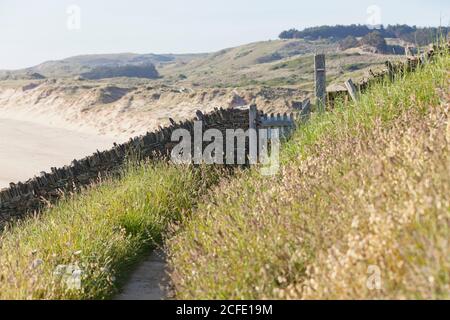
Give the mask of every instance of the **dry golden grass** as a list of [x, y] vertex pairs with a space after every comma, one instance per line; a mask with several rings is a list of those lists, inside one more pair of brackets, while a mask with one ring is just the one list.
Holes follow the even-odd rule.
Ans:
[[[278, 291], [279, 297], [314, 299], [318, 298], [335, 299], [370, 298], [448, 298], [450, 293], [450, 253], [448, 245], [450, 221], [449, 209], [450, 177], [448, 170], [450, 163], [448, 143], [445, 134], [447, 128], [448, 106], [430, 109], [426, 117], [411, 110], [395, 121], [388, 130], [377, 124], [373, 133], [352, 140], [344, 140], [328, 146], [331, 153], [322, 154], [321, 158], [340, 154], [335, 164], [328, 165], [319, 159], [320, 164], [316, 169], [328, 183], [320, 183], [319, 188], [330, 184], [326, 195], [332, 199], [322, 211], [327, 213], [323, 221], [318, 221], [316, 226], [322, 234], [320, 246], [315, 247], [314, 261], [308, 264], [304, 278]], [[371, 267], [379, 267], [381, 284], [379, 291], [366, 284], [371, 281]]]
[[169, 243], [171, 274], [178, 298], [215, 299], [392, 299], [446, 299], [450, 298], [450, 160], [449, 156], [450, 130], [448, 115], [450, 58], [446, 55], [416, 73], [400, 78], [395, 84], [383, 83], [372, 88], [357, 105], [339, 106], [334, 112], [317, 117], [299, 131], [283, 152], [284, 165], [279, 175], [269, 178], [260, 176], [256, 170], [241, 174], [240, 178], [222, 184], [211, 195], [211, 199], [202, 205]]

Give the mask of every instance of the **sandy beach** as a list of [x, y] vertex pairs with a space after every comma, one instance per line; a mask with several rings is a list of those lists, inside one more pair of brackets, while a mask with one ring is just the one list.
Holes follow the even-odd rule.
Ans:
[[104, 150], [110, 148], [117, 139], [112, 137], [100, 136], [94, 134], [59, 128], [52, 127], [41, 124], [24, 121], [0, 118], [0, 188], [6, 187], [12, 182], [25, 181], [43, 171], [49, 171], [51, 167], [58, 167], [70, 164], [73, 159], [78, 159], [91, 154], [97, 150]]

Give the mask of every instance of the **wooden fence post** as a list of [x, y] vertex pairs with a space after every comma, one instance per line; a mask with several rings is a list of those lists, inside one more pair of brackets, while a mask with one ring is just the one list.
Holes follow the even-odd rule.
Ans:
[[251, 105], [249, 111], [249, 160], [250, 164], [257, 164], [258, 160], [258, 142], [257, 121], [257, 116], [258, 112], [257, 107], [256, 105]]
[[347, 89], [350, 96], [354, 102], [357, 102], [357, 97], [358, 93], [356, 87], [351, 79], [348, 79], [345, 83], [345, 85]]
[[319, 112], [324, 112], [326, 105], [326, 69], [325, 54], [317, 54], [314, 56], [315, 72], [315, 87], [316, 101], [318, 108]]
[[311, 106], [310, 99], [306, 99], [303, 103], [303, 108], [300, 114], [300, 118], [302, 123], [304, 123], [309, 120], [310, 115], [311, 111]]

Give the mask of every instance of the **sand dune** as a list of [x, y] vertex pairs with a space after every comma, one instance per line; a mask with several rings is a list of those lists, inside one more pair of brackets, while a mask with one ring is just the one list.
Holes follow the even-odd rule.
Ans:
[[193, 88], [140, 85], [132, 88], [127, 84], [116, 85], [94, 82], [66, 80], [32, 82], [27, 84], [15, 82], [8, 85], [0, 83], [0, 118], [5, 118], [31, 122], [48, 126], [74, 130], [95, 134], [113, 135], [119, 138], [137, 136], [169, 124], [169, 117], [177, 121], [193, 118], [197, 110], [201, 110], [206, 113], [211, 111], [215, 108], [225, 108], [253, 104], [257, 104], [259, 109], [269, 112], [292, 112], [291, 106], [294, 101], [303, 101], [308, 94], [304, 91], [299, 89], [285, 88], [240, 88], [236, 89], [226, 88]]
[[40, 173], [42, 171], [49, 171], [51, 167], [57, 167], [67, 165], [73, 160], [89, 155], [98, 149], [100, 150], [110, 148], [115, 140], [114, 138], [47, 126], [40, 124], [16, 120], [0, 118], [0, 188], [6, 187], [11, 182], [24, 181]]

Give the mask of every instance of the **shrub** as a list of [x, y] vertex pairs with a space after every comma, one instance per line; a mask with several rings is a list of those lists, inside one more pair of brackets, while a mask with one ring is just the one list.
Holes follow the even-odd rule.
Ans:
[[99, 79], [119, 77], [131, 77], [140, 78], [155, 79], [159, 77], [159, 73], [158, 72], [153, 64], [145, 64], [141, 65], [135, 65], [113, 66], [105, 66], [97, 67], [88, 72], [81, 74], [83, 78], [94, 80]]
[[357, 47], [361, 44], [360, 43], [356, 38], [352, 36], [349, 36], [339, 42], [339, 46], [341, 50], [344, 50]]
[[380, 32], [376, 31], [375, 31], [368, 34], [361, 39], [361, 43], [364, 45], [370, 46], [376, 48], [379, 52], [384, 53], [387, 49], [387, 45], [386, 41], [383, 37]]

